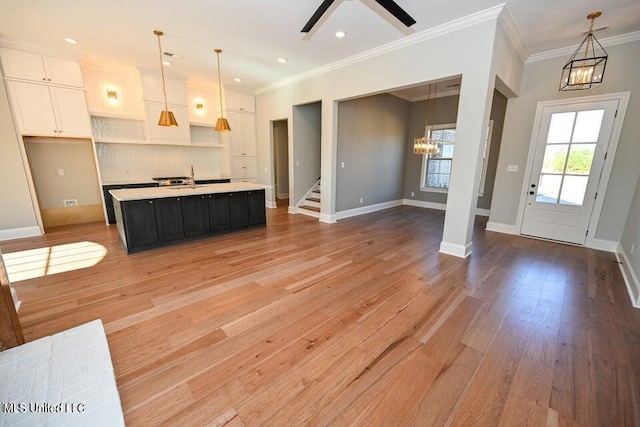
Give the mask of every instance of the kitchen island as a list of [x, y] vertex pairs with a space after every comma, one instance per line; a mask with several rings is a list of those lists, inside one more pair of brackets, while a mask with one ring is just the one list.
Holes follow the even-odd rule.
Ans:
[[195, 189], [188, 186], [119, 189], [109, 191], [113, 199], [118, 232], [125, 251], [129, 254], [158, 247], [258, 226], [266, 226], [265, 191], [270, 186], [243, 182], [232, 183], [197, 185]]

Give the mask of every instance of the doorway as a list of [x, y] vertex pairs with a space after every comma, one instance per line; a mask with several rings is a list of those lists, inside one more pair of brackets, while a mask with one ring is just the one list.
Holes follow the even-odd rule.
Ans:
[[279, 205], [278, 201], [283, 201], [289, 198], [289, 167], [288, 128], [288, 121], [285, 119], [272, 121], [272, 138], [274, 158], [273, 159], [274, 183], [276, 202]]
[[[585, 244], [591, 223], [597, 224], [597, 218], [592, 222], [600, 183], [611, 142], [620, 99], [589, 100], [584, 102], [569, 102], [539, 107], [533, 142], [533, 158], [528, 179], [521, 229], [521, 234], [581, 245]], [[599, 196], [604, 199], [604, 193]]]

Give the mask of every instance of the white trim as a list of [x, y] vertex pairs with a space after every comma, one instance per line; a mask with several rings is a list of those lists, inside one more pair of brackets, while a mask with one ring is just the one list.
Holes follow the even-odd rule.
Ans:
[[320, 218], [320, 213], [312, 210], [305, 209], [303, 205], [302, 207], [298, 207], [298, 212], [296, 213], [300, 214], [316, 218]]
[[281, 199], [285, 199], [289, 198], [289, 193], [284, 193], [280, 194], [277, 194], [277, 197], [275, 198]]
[[472, 14], [414, 34], [386, 44], [352, 56], [279, 81], [259, 88], [254, 91], [256, 95], [265, 93], [309, 78], [327, 73], [334, 70], [342, 68], [394, 51], [428, 40], [436, 38], [466, 28], [488, 21], [498, 18], [505, 7], [504, 3], [495, 6]]
[[12, 229], [0, 230], [0, 241], [17, 239], [22, 238], [28, 237], [41, 236], [42, 234], [38, 226], [32, 226], [30, 227], [16, 228]]
[[465, 246], [460, 245], [447, 242], [441, 240], [440, 248], [439, 252], [442, 253], [454, 256], [461, 258], [466, 258], [471, 255], [472, 251], [472, 243], [470, 243]]
[[330, 215], [321, 213], [319, 216], [319, 221], [322, 222], [326, 223], [331, 224], [335, 223], [337, 221], [336, 216], [336, 214]]
[[495, 232], [504, 233], [502, 234], [518, 235], [517, 227], [515, 225], [499, 223], [488, 221], [485, 230]]
[[[533, 54], [524, 62], [528, 63], [535, 62], [561, 56], [569, 56], [580, 46], [576, 44], [574, 45], [565, 47], [542, 52]], [[612, 46], [640, 40], [640, 31], [633, 32], [601, 39], [599, 41], [603, 47]]]
[[514, 21], [506, 6], [501, 12], [498, 17], [498, 22], [501, 23], [504, 30], [512, 44], [512, 45], [516, 50], [523, 61], [525, 61], [531, 56]]
[[615, 156], [631, 92], [620, 92], [609, 94], [589, 96], [538, 102], [530, 142], [526, 168], [524, 174], [516, 224], [519, 235], [522, 226], [527, 195], [540, 128], [543, 110], [548, 107], [614, 100], [618, 101], [617, 115], [614, 121], [607, 149], [607, 156], [604, 162], [596, 191], [599, 195], [594, 204], [588, 228], [589, 233], [586, 238], [584, 246], [593, 247], [598, 224], [603, 206]]
[[41, 55], [57, 57], [76, 61], [80, 62], [84, 55], [64, 50], [54, 48], [25, 41], [13, 39], [5, 37], [0, 37], [0, 47]]
[[277, 208], [277, 204], [274, 202], [266, 200], [265, 205], [266, 207], [271, 209], [275, 209]]
[[620, 246], [619, 242], [610, 241], [601, 239], [594, 238], [589, 246], [585, 244], [585, 246], [593, 249], [612, 253], [616, 253]]
[[446, 204], [442, 203], [423, 201], [412, 199], [403, 199], [403, 205], [430, 209], [441, 210], [443, 211], [446, 210]]
[[620, 245], [616, 253], [616, 257], [619, 263], [619, 265], [624, 280], [633, 306], [640, 309], [640, 282], [637, 275], [632, 266], [623, 247]]
[[370, 213], [395, 207], [403, 205], [403, 199], [396, 200], [362, 207], [336, 212], [335, 217], [336, 220], [339, 220], [352, 217]]
[[[402, 199], [402, 205], [431, 209], [446, 211], [446, 204], [442, 203], [435, 202], [423, 201], [411, 199]], [[475, 215], [484, 216], [488, 217], [491, 214], [489, 209], [476, 208]]]
[[298, 208], [297, 206], [288, 206], [288, 213], [291, 214], [297, 214], [299, 213]]

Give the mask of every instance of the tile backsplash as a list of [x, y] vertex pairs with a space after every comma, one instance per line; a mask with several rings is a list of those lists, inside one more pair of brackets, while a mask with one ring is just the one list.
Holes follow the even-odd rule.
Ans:
[[207, 178], [225, 177], [222, 165], [223, 157], [223, 148], [143, 144], [130, 144], [96, 143], [96, 150], [103, 184], [150, 181], [152, 177], [163, 176], [190, 176], [190, 166], [193, 165], [196, 177]]

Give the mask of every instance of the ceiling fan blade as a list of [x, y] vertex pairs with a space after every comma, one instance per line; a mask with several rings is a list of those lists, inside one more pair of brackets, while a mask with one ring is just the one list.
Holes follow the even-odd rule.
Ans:
[[377, 3], [385, 9], [407, 27], [410, 27], [417, 22], [403, 9], [396, 3], [392, 0], [375, 0], [376, 4]]
[[325, 12], [331, 7], [335, 0], [324, 0], [322, 3], [303, 28], [301, 32], [305, 33], [309, 33], [314, 26], [320, 19]]

